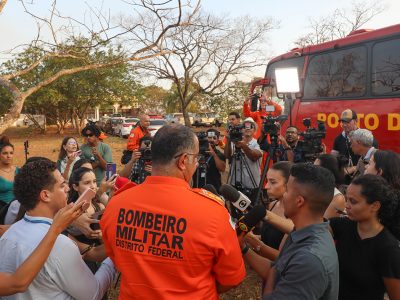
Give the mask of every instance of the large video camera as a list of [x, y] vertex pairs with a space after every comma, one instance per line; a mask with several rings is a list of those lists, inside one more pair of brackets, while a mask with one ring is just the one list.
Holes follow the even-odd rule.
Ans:
[[243, 124], [238, 124], [240, 125], [233, 126], [229, 125], [228, 130], [228, 136], [230, 141], [234, 143], [241, 141], [243, 139], [243, 135], [242, 130], [244, 128]]
[[266, 116], [262, 116], [263, 121], [262, 126], [264, 134], [269, 135], [270, 135], [270, 139], [271, 143], [277, 142], [279, 133], [280, 126], [280, 122], [287, 120], [287, 115], [280, 115], [276, 117], [274, 117], [270, 114]]
[[326, 130], [325, 125], [323, 121], [317, 121], [317, 128], [311, 128], [311, 118], [303, 119], [303, 124], [307, 129], [303, 132], [299, 134], [303, 139], [297, 146], [302, 153], [305, 160], [313, 162], [317, 157], [317, 155], [323, 152], [322, 139], [326, 138]]

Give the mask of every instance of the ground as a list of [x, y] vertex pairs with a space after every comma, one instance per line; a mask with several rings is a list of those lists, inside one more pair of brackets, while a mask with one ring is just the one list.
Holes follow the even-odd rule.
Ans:
[[[56, 161], [61, 145], [62, 139], [66, 136], [72, 136], [77, 138], [79, 144], [83, 144], [83, 138], [79, 137], [74, 131], [69, 131], [64, 134], [56, 134], [54, 128], [50, 128], [46, 134], [39, 134], [29, 128], [17, 127], [11, 127], [4, 134], [8, 136], [11, 142], [14, 146], [14, 164], [17, 166], [21, 166], [25, 163], [24, 145], [24, 141], [29, 140], [28, 157], [37, 156], [43, 156]], [[258, 276], [253, 271], [248, 268], [246, 278], [241, 285], [221, 296], [221, 300], [252, 300], [261, 299], [261, 282]], [[116, 137], [109, 136], [104, 142], [110, 145], [112, 149], [113, 161], [117, 163], [117, 168], [121, 169], [120, 159], [122, 155], [122, 151], [125, 149], [127, 140]], [[113, 289], [110, 293], [109, 299], [112, 300], [117, 299], [118, 293], [118, 289]]]

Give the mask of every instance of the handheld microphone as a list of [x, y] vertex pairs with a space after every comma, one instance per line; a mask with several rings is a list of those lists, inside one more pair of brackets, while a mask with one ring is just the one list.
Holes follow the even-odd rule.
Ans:
[[240, 192], [230, 185], [226, 184], [225, 184], [221, 186], [220, 190], [220, 194], [227, 200], [233, 203], [231, 204], [242, 212], [246, 211], [247, 208], [251, 205], [251, 201], [247, 196]]
[[220, 196], [217, 191], [215, 187], [213, 187], [215, 186], [211, 184], [207, 184], [205, 185], [204, 185], [203, 189], [204, 189], [218, 196]]
[[242, 237], [252, 230], [254, 226], [265, 217], [266, 213], [266, 208], [262, 205], [256, 205], [245, 215], [239, 219], [237, 223], [236, 230], [237, 236]]

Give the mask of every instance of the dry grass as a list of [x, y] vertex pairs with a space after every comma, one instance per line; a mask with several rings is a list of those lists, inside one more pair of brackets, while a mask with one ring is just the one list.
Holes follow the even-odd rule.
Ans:
[[[72, 136], [77, 138], [79, 144], [83, 144], [83, 139], [71, 130], [68, 130], [64, 135], [56, 134], [55, 128], [50, 128], [46, 134], [40, 134], [29, 128], [18, 127], [11, 127], [4, 134], [8, 136], [14, 146], [14, 164], [17, 166], [21, 166], [25, 163], [24, 146], [24, 141], [29, 139], [29, 157], [36, 156], [43, 156], [56, 161], [58, 156], [59, 151], [62, 140], [65, 136]], [[243, 299], [248, 300], [252, 300], [261, 299], [261, 282], [257, 275], [247, 267], [247, 276], [240, 286], [220, 296], [222, 300], [239, 300]], [[120, 159], [122, 155], [122, 151], [126, 148], [126, 144], [127, 140], [116, 137], [109, 136], [104, 142], [110, 145], [112, 149], [113, 161], [117, 163], [118, 168], [121, 168]], [[113, 300], [118, 298], [118, 288], [110, 291], [109, 300]]]

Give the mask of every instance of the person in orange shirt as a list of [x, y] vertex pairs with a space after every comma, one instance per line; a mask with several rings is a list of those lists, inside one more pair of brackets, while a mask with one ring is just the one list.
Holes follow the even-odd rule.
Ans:
[[199, 151], [199, 143], [195, 134], [188, 128], [180, 124], [163, 126], [154, 137], [152, 145], [152, 175], [147, 177], [143, 184], [130, 188], [125, 188], [116, 194], [107, 206], [100, 223], [107, 253], [122, 274], [119, 299], [205, 299], [210, 300], [219, 299], [218, 294], [237, 286], [245, 276], [245, 269], [236, 233], [222, 199], [203, 189], [191, 189], [189, 183], [198, 165]]
[[127, 146], [127, 150], [131, 151], [139, 149], [140, 145], [139, 141], [144, 136], [149, 134], [148, 128], [150, 125], [150, 117], [146, 114], [144, 114], [140, 116], [140, 120], [138, 126], [131, 130], [130, 134], [128, 138]]
[[[263, 121], [262, 117], [264, 117], [270, 115], [274, 117], [282, 114], [282, 107], [278, 104], [273, 101], [268, 93], [268, 91], [267, 91], [261, 96], [260, 101], [260, 110], [258, 111], [253, 111], [253, 113], [250, 109], [251, 101], [252, 97], [251, 96], [247, 97], [244, 103], [243, 110], [243, 117], [250, 117], [254, 119], [258, 126], [258, 130], [256, 132], [254, 136], [254, 138], [258, 139], [259, 138], [261, 134], [261, 130]], [[267, 112], [266, 110], [266, 106], [274, 106], [275, 110], [275, 111], [271, 112]]]

